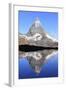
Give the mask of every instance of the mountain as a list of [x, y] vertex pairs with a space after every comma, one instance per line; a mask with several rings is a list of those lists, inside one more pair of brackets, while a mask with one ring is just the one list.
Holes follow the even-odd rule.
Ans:
[[[58, 41], [49, 35], [44, 29], [42, 26], [42, 25], [39, 19], [39, 18], [36, 18], [35, 20], [31, 26], [28, 33], [26, 35], [21, 35], [21, 34], [19, 34], [19, 41], [21, 41], [19, 42], [19, 45], [21, 45], [21, 44], [29, 44], [29, 45], [34, 45], [34, 46], [42, 46], [42, 47], [58, 47]], [[26, 42], [25, 43], [20, 43], [20, 42], [24, 41], [22, 39], [25, 39]], [[22, 40], [22, 41], [21, 40]], [[27, 42], [27, 43], [26, 43]]]

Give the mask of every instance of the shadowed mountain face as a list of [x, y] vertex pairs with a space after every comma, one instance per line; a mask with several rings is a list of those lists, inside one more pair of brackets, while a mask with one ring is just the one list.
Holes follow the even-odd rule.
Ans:
[[30, 28], [28, 33], [25, 35], [19, 34], [19, 45], [25, 45], [25, 44], [37, 46], [48, 47], [58, 47], [58, 43], [57, 40], [56, 40], [49, 35], [43, 28], [39, 19], [37, 18], [34, 22]]
[[39, 74], [42, 68], [42, 65], [47, 62], [48, 58], [50, 58], [52, 55], [57, 53], [57, 50], [39, 50], [41, 51], [29, 52], [19, 52], [19, 58], [27, 58], [27, 59], [29, 63], [29, 64], [32, 68], [36, 74]]

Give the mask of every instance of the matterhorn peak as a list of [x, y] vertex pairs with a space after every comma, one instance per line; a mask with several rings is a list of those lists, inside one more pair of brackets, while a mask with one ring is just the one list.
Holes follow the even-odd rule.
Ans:
[[34, 24], [35, 22], [35, 27], [39, 27], [41, 23], [38, 17], [36, 17], [35, 21]]

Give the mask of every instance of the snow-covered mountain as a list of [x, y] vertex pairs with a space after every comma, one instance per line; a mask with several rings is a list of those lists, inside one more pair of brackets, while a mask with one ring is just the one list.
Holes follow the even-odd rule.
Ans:
[[39, 19], [40, 18], [36, 18], [35, 20], [29, 29], [29, 32], [25, 35], [23, 35], [19, 34], [20, 39], [21, 38], [25, 38], [27, 41], [29, 45], [41, 46], [48, 47], [58, 47], [58, 41], [49, 35], [46, 31], [47, 30], [43, 30], [45, 29], [43, 28], [41, 23]]

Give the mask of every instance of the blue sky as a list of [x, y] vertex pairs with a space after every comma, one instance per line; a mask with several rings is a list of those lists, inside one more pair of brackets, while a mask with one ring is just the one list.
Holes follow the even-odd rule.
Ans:
[[18, 31], [23, 34], [26, 34], [29, 30], [29, 29], [34, 21], [35, 21], [36, 17], [38, 17], [45, 31], [49, 33], [49, 35], [50, 35], [55, 38], [58, 39], [58, 13], [54, 12], [36, 12], [32, 11], [34, 12], [30, 11], [19, 11], [18, 14], [18, 28], [19, 30]]

